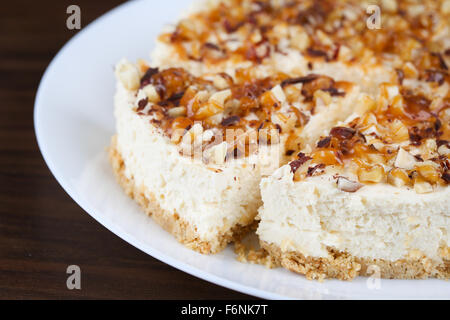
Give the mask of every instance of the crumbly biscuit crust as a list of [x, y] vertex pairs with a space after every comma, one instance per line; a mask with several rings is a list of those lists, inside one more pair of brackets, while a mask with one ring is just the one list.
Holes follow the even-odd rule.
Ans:
[[380, 276], [380, 278], [395, 279], [424, 279], [429, 278], [450, 279], [450, 260], [444, 259], [442, 264], [426, 258], [413, 258], [394, 261], [388, 261], [381, 259], [373, 259], [356, 257], [344, 252], [340, 252], [330, 248], [328, 248], [331, 258], [324, 258], [306, 257], [298, 252], [284, 252], [276, 245], [261, 241], [261, 245], [277, 263], [294, 272], [305, 275], [309, 279], [322, 280], [328, 278], [335, 278], [341, 280], [351, 280], [358, 276]]

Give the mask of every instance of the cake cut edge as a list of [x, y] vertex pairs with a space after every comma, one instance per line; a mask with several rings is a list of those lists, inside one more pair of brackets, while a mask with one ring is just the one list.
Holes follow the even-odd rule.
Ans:
[[[125, 175], [125, 164], [123, 159], [117, 148], [117, 137], [113, 136], [111, 140], [111, 144], [108, 150], [109, 159], [114, 173], [118, 182], [128, 196], [137, 202], [147, 215], [152, 217], [154, 221], [175, 237], [177, 240], [188, 248], [203, 254], [211, 254], [219, 252], [225, 248], [228, 243], [236, 241], [240, 239], [250, 231], [256, 229], [256, 224], [244, 225], [237, 224], [230, 229], [220, 234], [216, 239], [207, 241], [200, 238], [196, 231], [196, 227], [190, 223], [181, 218], [177, 213], [162, 209], [158, 203], [155, 196], [149, 191], [145, 192], [144, 188], [136, 185], [133, 177], [129, 178]], [[153, 198], [150, 199], [145, 195], [149, 195]]]

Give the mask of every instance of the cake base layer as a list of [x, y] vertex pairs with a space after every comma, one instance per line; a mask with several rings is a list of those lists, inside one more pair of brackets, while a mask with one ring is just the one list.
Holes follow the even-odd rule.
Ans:
[[216, 253], [224, 249], [228, 243], [238, 240], [248, 232], [255, 229], [256, 225], [252, 224], [244, 226], [238, 224], [226, 232], [219, 235], [216, 239], [207, 241], [200, 239], [196, 231], [196, 227], [187, 222], [180, 217], [177, 212], [169, 212], [161, 208], [158, 203], [155, 196], [150, 192], [145, 192], [144, 188], [136, 185], [134, 179], [126, 177], [125, 172], [125, 164], [119, 152], [116, 147], [116, 137], [114, 136], [108, 151], [109, 155], [109, 159], [118, 182], [122, 187], [127, 195], [133, 199], [142, 207], [146, 214], [152, 217], [157, 223], [174, 236], [180, 242], [191, 249], [204, 254], [211, 254]]
[[366, 276], [393, 279], [424, 279], [429, 278], [450, 279], [450, 260], [444, 260], [444, 263], [439, 264], [427, 258], [405, 259], [394, 261], [387, 261], [380, 259], [372, 259], [356, 257], [344, 252], [339, 252], [330, 248], [328, 250], [332, 258], [326, 258], [306, 257], [302, 254], [298, 252], [284, 252], [276, 245], [261, 241], [261, 245], [270, 255], [275, 261], [287, 269], [297, 273], [305, 275], [309, 279], [321, 280], [327, 278], [333, 278], [341, 280], [351, 280], [358, 276]]

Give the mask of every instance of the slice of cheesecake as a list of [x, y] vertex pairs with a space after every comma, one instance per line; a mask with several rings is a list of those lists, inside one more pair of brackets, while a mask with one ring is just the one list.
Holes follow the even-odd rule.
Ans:
[[[116, 68], [118, 79], [115, 100], [115, 114], [118, 134], [114, 137], [110, 151], [111, 161], [120, 182], [130, 196], [137, 200], [147, 213], [185, 245], [201, 253], [214, 253], [223, 249], [225, 245], [251, 226], [258, 208], [261, 203], [258, 185], [264, 170], [274, 170], [261, 165], [261, 156], [270, 157], [269, 164], [278, 163], [280, 154], [276, 145], [266, 144], [264, 153], [261, 147], [248, 155], [250, 142], [247, 133], [254, 132], [253, 127], [261, 126], [259, 122], [245, 119], [245, 112], [233, 109], [238, 102], [232, 100], [233, 94], [226, 79], [218, 75], [215, 79], [209, 80], [194, 77], [182, 69], [168, 69], [159, 71], [144, 65], [138, 66], [122, 61]], [[240, 129], [236, 137], [225, 137], [225, 130]], [[256, 90], [263, 90], [266, 84], [262, 84]]]
[[260, 222], [257, 232], [263, 247], [285, 267], [313, 279], [331, 278], [351, 279], [358, 275], [373, 275], [388, 278], [405, 278], [409, 279], [435, 277], [448, 279], [450, 274], [450, 127], [449, 98], [436, 87], [432, 96], [412, 92], [393, 84], [383, 84], [381, 94], [364, 116], [354, 116], [333, 128], [312, 147], [299, 153], [296, 159], [261, 181], [262, 197], [264, 204], [259, 213]]

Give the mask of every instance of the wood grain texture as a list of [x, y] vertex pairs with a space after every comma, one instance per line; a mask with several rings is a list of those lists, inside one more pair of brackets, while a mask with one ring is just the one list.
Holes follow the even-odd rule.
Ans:
[[[85, 212], [66, 194], [53, 177], [42, 159], [35, 139], [33, 123], [33, 107], [35, 95], [41, 76], [54, 55], [76, 32], [68, 30], [65, 26], [67, 16], [66, 9], [70, 4], [80, 5], [82, 13], [82, 27], [121, 2], [117, 0], [39, 1], [15, 1], [0, 1], [0, 252], [0, 299], [74, 299], [78, 298], [95, 299], [238, 299], [249, 297], [203, 281], [172, 268], [145, 254], [125, 242], [100, 225]], [[71, 290], [66, 289], [66, 267], [72, 264], [80, 265], [82, 272], [82, 290]]]

